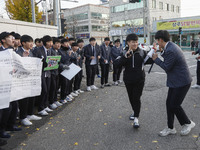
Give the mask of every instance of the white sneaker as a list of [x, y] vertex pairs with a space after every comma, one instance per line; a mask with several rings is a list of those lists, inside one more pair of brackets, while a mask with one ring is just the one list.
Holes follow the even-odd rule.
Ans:
[[182, 135], [186, 135], [190, 133], [191, 129], [195, 127], [195, 124], [192, 120], [190, 124], [187, 124], [183, 125], [183, 127], [180, 134]]
[[71, 94], [73, 97], [77, 97], [79, 95], [73, 92], [71, 92]]
[[74, 92], [75, 94], [79, 95], [80, 94], [78, 90]]
[[58, 101], [57, 101], [53, 103], [57, 105], [57, 107], [59, 107], [63, 105]]
[[74, 97], [70, 94], [67, 96], [70, 97], [72, 99], [74, 99]]
[[160, 131], [159, 135], [164, 137], [165, 136], [172, 134], [176, 134], [176, 129], [175, 128], [171, 129], [167, 127], [168, 128], [163, 129], [165, 130]]
[[25, 119], [21, 120], [21, 124], [27, 126], [28, 126], [32, 125], [32, 121], [31, 123], [26, 117]]
[[49, 114], [44, 110], [41, 111], [37, 113], [42, 116], [47, 116]]
[[53, 103], [53, 104], [50, 105], [51, 110], [52, 109], [56, 109], [58, 106], [57, 105]]
[[83, 92], [80, 88], [78, 91], [80, 93], [84, 93], [84, 90]]
[[114, 85], [118, 86], [116, 85], [120, 84], [116, 81], [115, 83], [114, 81]]
[[139, 128], [139, 121], [137, 117], [134, 118], [134, 123], [133, 127], [135, 128]]
[[73, 100], [71, 98], [67, 96], [65, 100], [68, 102], [71, 102]]
[[116, 81], [120, 84], [123, 82], [120, 80]]
[[67, 103], [67, 101], [65, 100], [60, 100], [60, 101], [63, 105]]
[[41, 120], [43, 118], [35, 115], [28, 115], [27, 118], [29, 120]]
[[94, 85], [93, 86], [92, 84], [91, 89], [95, 90], [99, 89]]
[[91, 92], [89, 91], [91, 91], [91, 87], [89, 85], [87, 88], [87, 91]]
[[47, 107], [44, 109], [47, 113], [52, 112], [54, 111], [48, 107]]
[[200, 85], [196, 84], [192, 86], [191, 87], [191, 88], [196, 89], [200, 89]]

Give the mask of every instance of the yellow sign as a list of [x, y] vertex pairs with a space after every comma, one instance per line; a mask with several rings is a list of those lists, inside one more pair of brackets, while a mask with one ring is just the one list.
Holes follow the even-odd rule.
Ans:
[[200, 19], [188, 19], [186, 20], [174, 20], [166, 22], [157, 22], [157, 30], [176, 30], [180, 28], [178, 27], [182, 27], [182, 29], [196, 28], [200, 28]]

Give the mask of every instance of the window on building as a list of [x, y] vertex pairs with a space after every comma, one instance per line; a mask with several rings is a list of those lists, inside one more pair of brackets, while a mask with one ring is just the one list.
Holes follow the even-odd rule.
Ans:
[[152, 8], [154, 8], [155, 10], [156, 6], [156, 0], [152, 0]]
[[78, 32], [88, 32], [89, 31], [89, 27], [87, 26], [80, 26], [76, 27], [75, 31]]
[[122, 12], [126, 10], [132, 10], [140, 8], [144, 7], [143, 6], [143, 1], [142, 1], [138, 3], [130, 3], [118, 6], [115, 6], [111, 8], [111, 12], [114, 13], [118, 12]]
[[112, 22], [112, 26], [115, 27], [121, 27], [125, 26], [125, 21], [115, 21], [117, 22]]
[[159, 2], [159, 9], [162, 10], [163, 10], [163, 2]]
[[157, 20], [155, 16], [154, 18], [153, 16], [152, 21], [156, 21]]
[[102, 26], [96, 25], [92, 25], [92, 31], [108, 31], [108, 26]]
[[166, 10], [169, 11], [169, 4], [166, 3]]
[[122, 27], [127, 26], [132, 27], [139, 26], [143, 25], [143, 18], [138, 18], [140, 19], [135, 19], [131, 20], [121, 21], [113, 22], [112, 25], [114, 27]]
[[99, 13], [91, 12], [91, 18], [94, 19], [108, 19], [109, 17], [109, 15], [107, 14], [103, 14]]
[[68, 16], [67, 19], [68, 22], [71, 22], [80, 20], [84, 20], [88, 19], [88, 13], [83, 13], [81, 14], [77, 14], [72, 16]]
[[171, 12], [174, 12], [174, 5], [171, 5]]
[[176, 8], [176, 12], [179, 13], [180, 11], [180, 9], [178, 5]]

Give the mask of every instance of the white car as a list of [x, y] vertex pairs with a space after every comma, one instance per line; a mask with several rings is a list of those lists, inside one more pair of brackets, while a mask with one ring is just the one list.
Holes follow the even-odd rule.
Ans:
[[151, 49], [149, 46], [144, 43], [139, 43], [139, 45], [138, 45], [140, 49], [142, 49], [146, 51], [150, 51]]

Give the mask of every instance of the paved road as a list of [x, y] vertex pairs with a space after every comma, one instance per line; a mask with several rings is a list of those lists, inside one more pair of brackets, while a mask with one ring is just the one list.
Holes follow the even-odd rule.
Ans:
[[[124, 86], [114, 86], [90, 92], [86, 92], [78, 97], [71, 103], [55, 111], [49, 116], [38, 122], [34, 122], [34, 126], [27, 128], [23, 128], [23, 131], [19, 133], [14, 133], [12, 138], [8, 141], [9, 144], [4, 149], [27, 150], [158, 150], [196, 150], [200, 149], [200, 139], [198, 138], [200, 133], [200, 101], [199, 94], [200, 90], [194, 89], [190, 89], [185, 100], [183, 105], [188, 115], [196, 124], [196, 128], [187, 136], [182, 137], [179, 133], [166, 137], [159, 137], [157, 133], [166, 126], [166, 113], [165, 102], [167, 94], [166, 79], [166, 75], [159, 67], [155, 65], [150, 74], [146, 74], [146, 82], [142, 98], [142, 106], [140, 120], [141, 128], [137, 129], [133, 129], [132, 124], [134, 123], [127, 118], [132, 113], [127, 94]], [[191, 54], [192, 53], [184, 52], [193, 77], [193, 85], [196, 81], [196, 62]], [[175, 126], [178, 132], [182, 129], [176, 119]], [[145, 70], [150, 69], [147, 65]], [[99, 79], [95, 80], [99, 83]]]

